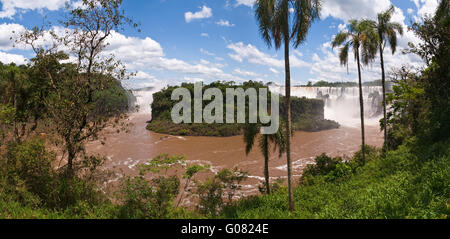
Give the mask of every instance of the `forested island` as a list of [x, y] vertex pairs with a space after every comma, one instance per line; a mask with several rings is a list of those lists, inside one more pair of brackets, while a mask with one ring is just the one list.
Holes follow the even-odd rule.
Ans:
[[[152, 118], [146, 129], [159, 133], [186, 136], [233, 136], [243, 134], [243, 128], [245, 125], [236, 123], [232, 124], [204, 124], [176, 124], [172, 122], [171, 115], [171, 110], [178, 101], [172, 101], [171, 96], [173, 91], [179, 87], [173, 86], [168, 86], [162, 90], [153, 94], [153, 102], [151, 106], [152, 110]], [[312, 132], [317, 131], [339, 128], [339, 124], [334, 121], [328, 120], [324, 118], [324, 100], [292, 97], [292, 120], [295, 130]], [[269, 88], [264, 83], [249, 81], [241, 84], [237, 84], [233, 82], [214, 82], [204, 86], [203, 91], [213, 87], [220, 89], [224, 97], [223, 102], [225, 102], [226, 89], [230, 88], [234, 89], [239, 88], [246, 90], [249, 88], [259, 89], [264, 88]], [[194, 83], [183, 83], [181, 87], [188, 89], [194, 95]], [[284, 115], [285, 111], [284, 103], [285, 97], [280, 96], [280, 115]], [[203, 101], [203, 106], [207, 105], [210, 101]], [[246, 98], [246, 108], [248, 109], [248, 97]], [[224, 116], [226, 112], [224, 104]], [[247, 109], [246, 113], [248, 118], [248, 111]]]

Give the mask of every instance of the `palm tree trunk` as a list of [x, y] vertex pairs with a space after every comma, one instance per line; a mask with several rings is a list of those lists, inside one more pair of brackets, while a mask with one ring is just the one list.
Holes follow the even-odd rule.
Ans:
[[271, 193], [270, 186], [269, 167], [269, 146], [268, 137], [267, 135], [263, 135], [264, 139], [264, 160], [264, 172], [266, 188], [266, 193], [269, 194]]
[[382, 83], [383, 99], [383, 103], [384, 123], [384, 150], [385, 152], [388, 150], [387, 141], [387, 112], [386, 107], [387, 109], [386, 94], [386, 87], [384, 62], [383, 51], [383, 47], [381, 43], [379, 47], [380, 49], [380, 58], [382, 74]]
[[284, 36], [285, 54], [285, 95], [286, 99], [285, 103], [286, 113], [285, 118], [286, 116], [286, 144], [287, 164], [288, 180], [289, 202], [289, 210], [294, 212], [295, 204], [293, 195], [292, 174], [291, 150], [290, 145], [291, 147], [291, 98], [290, 100], [291, 94], [290, 72], [289, 51], [289, 35], [287, 30]]
[[357, 54], [356, 53], [358, 69], [359, 84], [360, 104], [361, 123], [362, 143], [362, 162], [365, 163], [365, 132], [364, 113], [364, 108], [363, 93], [362, 86], [361, 69], [359, 51], [359, 47], [356, 48]]

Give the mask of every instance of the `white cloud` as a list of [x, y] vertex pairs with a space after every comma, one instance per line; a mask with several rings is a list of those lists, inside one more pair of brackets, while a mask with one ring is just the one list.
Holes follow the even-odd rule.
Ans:
[[[236, 43], [232, 43], [227, 46], [234, 53], [228, 53], [229, 57], [239, 62], [242, 62], [247, 59], [250, 63], [270, 66], [272, 67], [283, 68], [285, 65], [283, 60], [272, 57], [267, 54], [260, 51], [254, 46], [250, 44], [246, 45], [241, 42]], [[305, 67], [310, 66], [310, 64], [299, 59], [295, 56], [291, 55], [290, 58], [291, 67]]]
[[2, 7], [0, 14], [0, 18], [12, 18], [16, 14], [19, 9], [26, 10], [38, 10], [47, 9], [52, 11], [57, 10], [65, 6], [65, 2], [68, 0], [0, 0]]
[[215, 23], [218, 25], [228, 27], [232, 27], [236, 25], [232, 24], [227, 20], [220, 19], [222, 20], [219, 21]]
[[26, 63], [26, 59], [24, 56], [15, 54], [11, 54], [0, 51], [0, 62], [4, 63], [2, 64], [7, 64], [14, 63], [17, 65], [21, 65]]
[[75, 9], [80, 8], [82, 9], [85, 8], [87, 7], [84, 5], [82, 0], [78, 0], [80, 1], [72, 2], [71, 7]]
[[280, 72], [277, 70], [273, 68], [269, 68], [269, 70], [275, 74], [279, 74]]
[[206, 7], [208, 6], [203, 6], [200, 11], [194, 13], [192, 12], [186, 12], [185, 15], [185, 21], [188, 23], [192, 21], [192, 20], [208, 18], [212, 17], [212, 12], [211, 8]]
[[236, 0], [236, 4], [235, 5], [236, 7], [242, 5], [250, 7], [253, 7], [254, 3], [255, 5], [256, 0]]
[[21, 33], [25, 31], [25, 29], [22, 25], [11, 23], [13, 24], [8, 24], [4, 23], [0, 25], [0, 33], [1, 31], [0, 40], [0, 50], [11, 50], [13, 47], [15, 40], [17, 40]]
[[232, 72], [239, 75], [250, 77], [248, 76], [252, 76], [254, 77], [258, 76], [258, 74], [254, 72], [242, 70], [238, 68], [237, 68]]
[[339, 32], [340, 31], [344, 31], [347, 27], [347, 25], [345, 24], [339, 24], [338, 27]]
[[337, 18], [346, 21], [353, 18], [357, 19], [364, 18], [373, 18], [377, 16], [377, 13], [387, 9], [392, 3], [388, 0], [333, 0], [331, 1], [323, 1], [323, 6], [321, 16], [324, 19], [329, 16]]
[[204, 79], [203, 78], [193, 77], [184, 77], [183, 80], [184, 78], [184, 82], [194, 83], [199, 82], [204, 82]]
[[202, 38], [203, 37], [205, 37], [209, 38], [209, 34], [205, 33], [201, 33]]
[[209, 56], [215, 56], [215, 54], [203, 49], [202, 47], [200, 50], [201, 53]]
[[[225, 65], [211, 62], [202, 59], [197, 63], [192, 64], [179, 59], [166, 57], [160, 44], [149, 37], [144, 38], [128, 37], [114, 31], [110, 38], [106, 41], [111, 44], [105, 49], [105, 54], [113, 54], [126, 65], [127, 69], [134, 71], [146, 71], [150, 69], [174, 72], [175, 73], [186, 75], [200, 75], [206, 78], [216, 80], [220, 79], [225, 80], [232, 80], [241, 81], [242, 79], [233, 75], [225, 73], [221, 68]], [[200, 51], [205, 54], [208, 52], [202, 48]]]
[[438, 6], [438, 0], [413, 0], [417, 8], [417, 15], [415, 18], [416, 21], [420, 21], [419, 20], [427, 15], [433, 15], [435, 12]]
[[303, 55], [299, 50], [295, 49], [293, 51], [295, 55], [299, 56], [300, 57], [304, 56]]

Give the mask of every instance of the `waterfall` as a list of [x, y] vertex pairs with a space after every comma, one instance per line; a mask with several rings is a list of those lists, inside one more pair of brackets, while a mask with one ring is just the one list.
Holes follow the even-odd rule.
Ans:
[[147, 87], [145, 88], [133, 90], [131, 91], [136, 98], [136, 104], [138, 111], [138, 113], [151, 115], [151, 105], [153, 101], [153, 93], [159, 92], [157, 91], [159, 90], [153, 87]]
[[[292, 96], [304, 97], [312, 99], [322, 99], [325, 103], [325, 118], [339, 122], [342, 125], [357, 127], [360, 125], [360, 115], [359, 92], [359, 87], [292, 87]], [[382, 108], [382, 86], [363, 86], [363, 93], [365, 113], [365, 124], [370, 125], [378, 125], [383, 113]], [[270, 85], [269, 89], [274, 92], [284, 95], [285, 89], [283, 86]]]

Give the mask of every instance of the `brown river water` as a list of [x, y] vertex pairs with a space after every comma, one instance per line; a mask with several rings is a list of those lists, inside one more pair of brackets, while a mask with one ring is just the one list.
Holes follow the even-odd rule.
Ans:
[[[263, 180], [263, 158], [257, 146], [247, 157], [245, 153], [245, 146], [242, 136], [226, 137], [181, 137], [165, 135], [152, 132], [145, 129], [146, 123], [151, 117], [147, 114], [134, 113], [130, 115], [128, 121], [132, 123], [129, 127], [129, 132], [118, 133], [113, 130], [105, 130], [106, 140], [104, 145], [98, 141], [92, 142], [87, 145], [88, 154], [102, 155], [107, 157], [105, 167], [119, 173], [118, 177], [110, 181], [110, 183], [117, 182], [122, 175], [133, 175], [137, 174], [136, 165], [145, 163], [157, 155], [166, 153], [170, 155], [185, 155], [188, 164], [206, 164], [211, 165], [210, 172], [199, 177], [211, 176], [221, 169], [226, 168], [232, 169], [236, 167], [241, 170], [248, 172], [249, 177], [243, 184], [241, 195], [253, 195], [259, 193], [258, 187]], [[333, 156], [340, 156], [344, 155], [351, 156], [359, 149], [361, 142], [360, 128], [343, 126], [339, 129], [316, 132], [296, 132], [292, 141], [292, 154], [294, 175], [296, 179], [300, 177], [304, 168], [314, 162], [314, 157], [323, 153]], [[285, 156], [278, 158], [278, 153], [272, 153], [269, 166], [271, 179], [286, 178], [287, 173]], [[366, 126], [366, 140], [368, 145], [381, 146], [384, 137], [377, 126]], [[189, 204], [189, 201], [183, 203]]]

